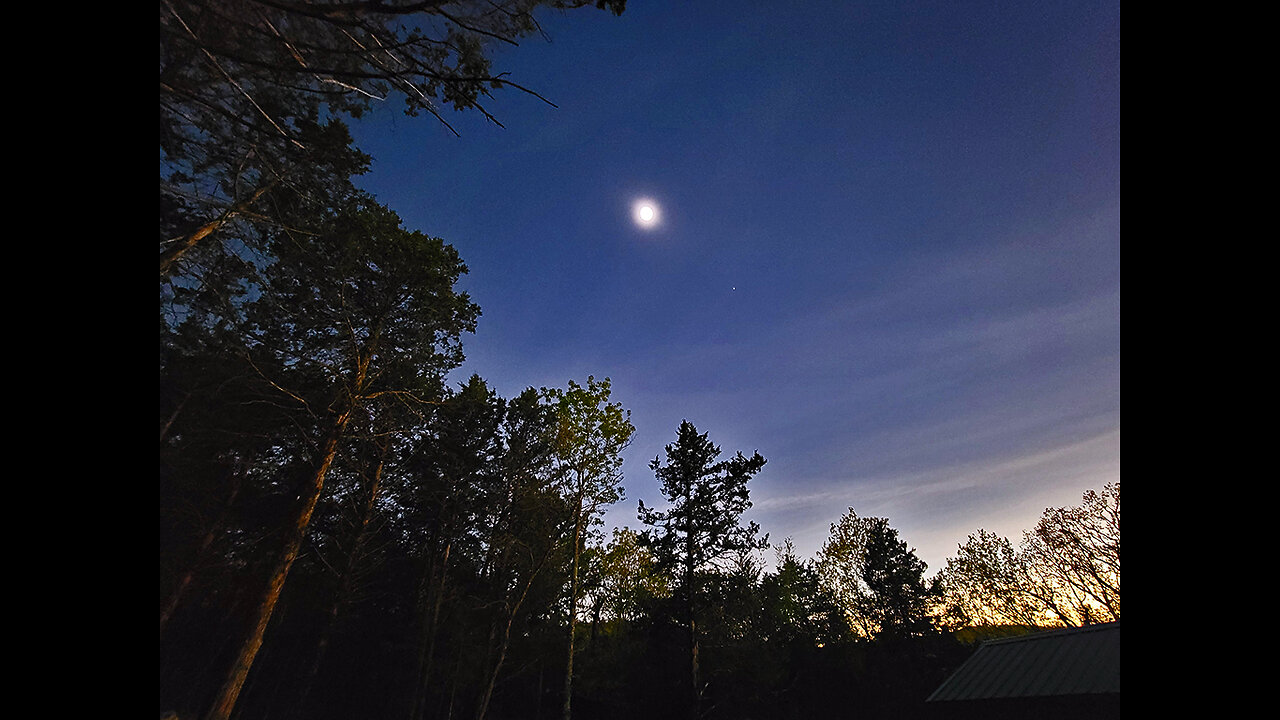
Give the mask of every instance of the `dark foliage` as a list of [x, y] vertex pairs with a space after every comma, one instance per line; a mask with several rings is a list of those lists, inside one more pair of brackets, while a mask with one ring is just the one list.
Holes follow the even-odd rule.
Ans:
[[925, 565], [904, 542], [898, 539], [897, 531], [883, 521], [872, 526], [867, 543], [865, 564], [862, 570], [862, 578], [871, 592], [863, 608], [863, 613], [878, 630], [877, 637], [889, 639], [924, 635], [933, 633], [933, 619], [930, 615], [932, 591], [924, 581]]
[[479, 310], [455, 285], [466, 266], [445, 241], [402, 227], [397, 213], [356, 190], [352, 181], [371, 161], [353, 144], [344, 120], [361, 116], [372, 98], [399, 95], [411, 111], [436, 115], [445, 106], [488, 114], [482, 103], [497, 87], [529, 91], [489, 67], [488, 48], [538, 31], [533, 9], [593, 6], [621, 13], [623, 0], [490, 2], [270, 0], [163, 0], [160, 4], [160, 111], [159, 710], [185, 719], [560, 718], [572, 679], [573, 713], [580, 718], [798, 718], [816, 715], [907, 718], [966, 651], [946, 636], [915, 633], [914, 566], [890, 537], [877, 540], [878, 574], [865, 579], [889, 601], [882, 624], [905, 629], [875, 642], [857, 641], [813, 566], [788, 552], [771, 573], [756, 558], [768, 539], [740, 516], [750, 505], [746, 484], [766, 462], [759, 454], [719, 460], [719, 449], [686, 422], [656, 471], [671, 509], [639, 508], [647, 533], [620, 534], [607, 546], [593, 535], [600, 508], [621, 498], [619, 453], [633, 431], [621, 404], [609, 402], [609, 380], [501, 398], [480, 376], [447, 388], [444, 377], [462, 362], [461, 335], [474, 330]]

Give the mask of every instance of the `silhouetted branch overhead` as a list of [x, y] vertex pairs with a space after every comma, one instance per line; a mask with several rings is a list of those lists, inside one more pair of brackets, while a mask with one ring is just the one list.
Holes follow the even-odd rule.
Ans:
[[[493, 43], [516, 44], [521, 37], [541, 30], [532, 13], [540, 7], [563, 9], [593, 4], [620, 14], [624, 2], [579, 3], [550, 0], [375, 2], [284, 2], [277, 0], [162, 0], [160, 7], [160, 101], [161, 193], [204, 198], [191, 216], [170, 232], [161, 248], [161, 277], [171, 276], [184, 255], [229, 228], [225, 222], [267, 202], [270, 168], [289, 168], [280, 175], [327, 179], [330, 193], [367, 168], [367, 160], [334, 156], [335, 146], [316, 148], [308, 127], [340, 125], [342, 117], [360, 117], [376, 103], [400, 94], [408, 114], [429, 113], [456, 137], [460, 131], [443, 116], [442, 109], [473, 110], [500, 127], [503, 123], [482, 102], [494, 89], [511, 88], [555, 107], [550, 100], [503, 72], [493, 72], [488, 54]], [[323, 207], [326, 193], [312, 193]], [[239, 161], [248, 155], [255, 161], [247, 166]]]

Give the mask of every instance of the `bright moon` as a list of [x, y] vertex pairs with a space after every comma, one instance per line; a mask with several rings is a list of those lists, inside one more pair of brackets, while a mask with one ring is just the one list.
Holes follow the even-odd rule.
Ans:
[[656, 203], [649, 200], [640, 200], [635, 203], [633, 207], [633, 217], [636, 224], [642, 228], [648, 229], [656, 226], [660, 218], [659, 211]]

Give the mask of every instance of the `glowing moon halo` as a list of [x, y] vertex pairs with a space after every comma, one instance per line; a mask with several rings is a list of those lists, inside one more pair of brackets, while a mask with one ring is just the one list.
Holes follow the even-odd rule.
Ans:
[[651, 200], [646, 199], [642, 199], [635, 202], [632, 209], [633, 219], [636, 224], [643, 229], [651, 229], [657, 226], [660, 220], [660, 212], [656, 203]]

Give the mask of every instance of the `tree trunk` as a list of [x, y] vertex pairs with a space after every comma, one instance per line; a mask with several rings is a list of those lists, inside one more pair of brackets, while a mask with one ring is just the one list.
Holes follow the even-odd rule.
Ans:
[[602, 591], [600, 595], [594, 602], [591, 613], [592, 617], [588, 650], [594, 647], [596, 641], [598, 628], [600, 621], [604, 599]]
[[231, 473], [231, 491], [218, 517], [205, 534], [197, 551], [195, 558], [170, 596], [160, 615], [160, 634], [163, 635], [165, 627], [179, 604], [194, 576], [195, 570], [205, 556], [223, 524], [237, 496], [241, 485], [242, 471], [237, 468]]
[[699, 674], [699, 644], [696, 627], [696, 621], [691, 618], [690, 627], [691, 671], [692, 689], [691, 720], [699, 720], [701, 713], [701, 694]]
[[579, 550], [582, 522], [581, 504], [582, 500], [580, 493], [573, 539], [573, 559], [568, 623], [569, 627], [568, 650], [564, 689], [563, 720], [571, 720], [571, 708], [574, 650], [575, 638], [580, 554]]
[[504, 663], [506, 654], [509, 648], [511, 632], [514, 620], [527, 597], [538, 574], [538, 570], [534, 570], [527, 581], [520, 597], [511, 607], [506, 622], [496, 662], [489, 676], [486, 687], [483, 692], [476, 717], [479, 720], [484, 720], [500, 671]]
[[171, 427], [181, 413], [185, 405], [191, 396], [190, 391], [184, 395], [182, 400], [177, 404], [167, 420], [160, 430], [159, 442], [163, 444]]
[[[498, 685], [498, 675], [502, 669], [503, 662], [507, 661], [507, 651], [511, 644], [511, 626], [516, 623], [516, 615], [520, 614], [520, 610], [529, 594], [550, 553], [548, 552], [534, 569], [530, 573], [524, 589], [516, 602], [511, 605], [507, 615], [507, 626], [503, 629], [502, 640], [498, 647], [498, 661], [494, 664], [492, 673], [489, 674], [489, 683], [485, 685], [484, 694], [481, 694], [479, 711], [476, 712], [476, 720], [484, 720], [485, 713], [489, 711], [489, 701], [493, 699], [493, 689]], [[541, 661], [538, 663], [538, 678], [539, 702], [541, 702]], [[535, 711], [534, 717], [538, 717]]]
[[538, 657], [538, 676], [537, 695], [535, 703], [535, 711], [533, 715], [534, 718], [541, 718], [541, 704], [543, 696], [544, 686], [544, 668], [541, 657]]
[[238, 202], [214, 220], [181, 237], [172, 239], [170, 248], [160, 254], [159, 275], [165, 277], [171, 273], [174, 264], [188, 251], [225, 224], [246, 211], [281, 180], [277, 177], [257, 190], [250, 196]]
[[386, 454], [390, 443], [386, 441], [380, 446], [380, 456], [374, 472], [368, 497], [363, 507], [353, 546], [348, 556], [345, 570], [338, 590], [333, 600], [325, 626], [317, 643], [316, 654], [304, 683], [303, 688], [294, 707], [295, 716], [302, 716], [315, 681], [318, 675], [328, 648], [330, 637], [337, 623], [343, 603], [350, 594], [354, 583], [354, 574], [368, 538], [368, 528], [372, 522], [379, 493]]
[[288, 538], [268, 581], [266, 589], [255, 615], [254, 623], [210, 711], [205, 720], [228, 720], [261, 645], [290, 569], [301, 551], [312, 515], [323, 491], [325, 477], [336, 455], [350, 415], [349, 410], [336, 419], [325, 440], [318, 465], [311, 477], [307, 494], [303, 501]]
[[[696, 626], [695, 608], [696, 594], [695, 582], [696, 570], [694, 566], [696, 554], [692, 509], [690, 509], [686, 522], [686, 533], [685, 540], [686, 546], [685, 583], [691, 659], [691, 687], [692, 693], [690, 709], [691, 720], [699, 720], [701, 713], [701, 691], [699, 673], [699, 644]], [[691, 480], [686, 490], [686, 496], [692, 496], [692, 485]]]
[[425, 717], [434, 652], [437, 625], [442, 606], [447, 576], [447, 568], [452, 545], [451, 540], [446, 540], [439, 571], [440, 581], [435, 583], [435, 563], [433, 562], [425, 579], [426, 587], [423, 597], [424, 605], [423, 632], [417, 670], [418, 683], [416, 687], [411, 715], [411, 720], [421, 720]]

